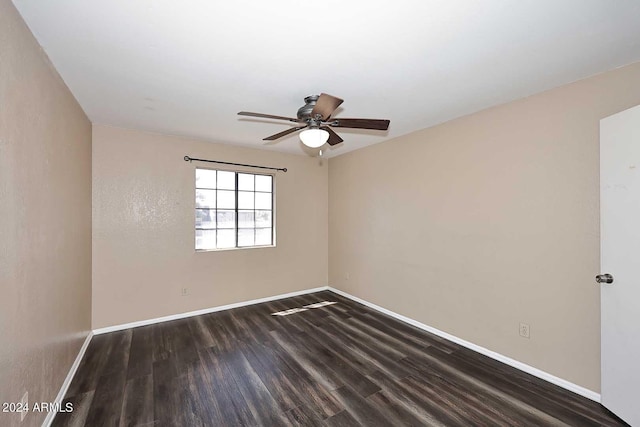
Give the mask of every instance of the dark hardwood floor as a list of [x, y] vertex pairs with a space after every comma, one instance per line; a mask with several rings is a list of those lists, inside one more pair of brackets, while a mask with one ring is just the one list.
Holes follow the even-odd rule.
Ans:
[[[596, 403], [438, 337], [417, 329], [327, 291], [164, 323], [94, 336], [64, 400], [74, 404], [74, 412], [57, 414], [54, 426], [401, 426], [611, 426], [626, 425]], [[271, 313], [325, 300], [339, 303], [280, 317]]]

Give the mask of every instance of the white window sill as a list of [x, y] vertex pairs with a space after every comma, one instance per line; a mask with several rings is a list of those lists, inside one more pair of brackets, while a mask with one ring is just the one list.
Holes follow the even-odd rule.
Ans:
[[234, 251], [238, 250], [257, 249], [274, 248], [277, 246], [275, 245], [264, 245], [260, 246], [256, 246], [238, 247], [231, 248], [209, 249], [196, 249], [195, 251], [196, 253], [209, 252], [213, 252]]

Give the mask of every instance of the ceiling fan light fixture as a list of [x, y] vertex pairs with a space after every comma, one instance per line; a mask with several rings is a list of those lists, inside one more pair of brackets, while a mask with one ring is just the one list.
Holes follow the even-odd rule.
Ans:
[[317, 148], [322, 146], [328, 141], [329, 137], [329, 133], [323, 129], [313, 128], [302, 130], [302, 132], [299, 135], [301, 140], [303, 144], [311, 148]]

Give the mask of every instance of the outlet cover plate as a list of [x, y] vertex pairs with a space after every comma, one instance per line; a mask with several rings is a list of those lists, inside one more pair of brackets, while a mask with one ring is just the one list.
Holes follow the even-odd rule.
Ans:
[[28, 391], [25, 391], [25, 392], [21, 399], [21, 404], [20, 421], [22, 422], [26, 416], [28, 412], [29, 405], [28, 400]]
[[528, 324], [524, 323], [520, 323], [519, 328], [519, 335], [522, 337], [529, 339], [530, 337], [530, 327]]

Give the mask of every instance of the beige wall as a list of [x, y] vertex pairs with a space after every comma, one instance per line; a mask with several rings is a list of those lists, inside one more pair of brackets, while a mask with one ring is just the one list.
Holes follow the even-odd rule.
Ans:
[[[91, 326], [91, 124], [51, 65], [10, 1], [0, 0], [0, 290], [0, 402], [17, 402], [27, 390], [30, 403], [54, 400]], [[41, 424], [46, 414], [30, 412], [20, 425], [20, 414], [0, 413], [0, 425], [36, 426]]]
[[[640, 63], [536, 95], [331, 159], [329, 176], [330, 284], [369, 301], [598, 392], [600, 387], [599, 289], [592, 278], [599, 272], [599, 119], [640, 103]], [[531, 324], [531, 340], [518, 337], [519, 321]]]
[[[93, 144], [93, 327], [97, 328], [217, 306], [327, 285], [328, 210], [327, 205], [327, 166], [314, 158], [198, 141], [182, 138], [94, 125]], [[275, 179], [277, 247], [208, 252], [194, 252], [195, 164], [182, 161], [185, 154], [192, 157], [289, 168], [287, 173], [278, 172]], [[182, 297], [180, 290], [184, 286], [189, 288], [189, 296]]]

